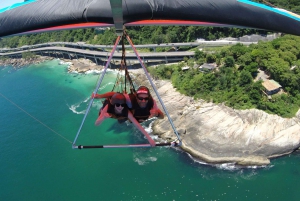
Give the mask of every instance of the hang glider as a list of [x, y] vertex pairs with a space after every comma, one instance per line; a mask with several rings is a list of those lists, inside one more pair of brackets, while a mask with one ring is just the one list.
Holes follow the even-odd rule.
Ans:
[[[123, 92], [127, 93], [126, 85], [126, 80], [128, 80], [130, 87], [130, 92], [136, 95], [135, 87], [129, 74], [126, 63], [125, 54], [125, 47], [124, 42], [125, 38], [126, 38], [136, 55], [144, 71], [146, 76], [158, 98], [161, 105], [171, 125], [175, 135], [178, 136], [176, 140], [172, 142], [159, 143], [155, 143], [147, 133], [143, 133], [148, 140], [149, 144], [139, 144], [119, 145], [75, 145], [78, 138], [87, 116], [94, 100], [94, 97], [91, 99], [84, 116], [75, 138], [73, 142], [72, 147], [74, 149], [99, 148], [126, 148], [148, 147], [171, 146], [180, 146], [182, 142], [180, 137], [166, 108], [148, 72], [130, 38], [127, 34], [125, 29], [122, 34], [122, 57], [120, 69], [124, 70], [124, 81], [119, 84], [124, 84], [118, 92], [123, 94]], [[116, 40], [115, 44], [107, 61], [100, 78], [99, 79], [96, 87], [93, 94], [97, 94], [102, 82], [106, 72], [109, 64], [118, 45], [121, 39], [121, 36], [118, 36]], [[139, 124], [136, 120], [131, 119], [131, 121], [133, 120], [133, 123], [137, 128], [141, 126], [135, 125]], [[116, 83], [112, 90], [112, 91], [116, 88]], [[151, 142], [149, 141], [153, 141], [153, 144], [150, 144]], [[119, 83], [119, 80], [115, 81]], [[128, 120], [130, 118], [128, 115]], [[136, 124], [134, 122], [135, 120]], [[147, 111], [147, 106], [146, 109]]]
[[25, 33], [36, 33], [36, 32], [88, 27], [105, 27], [114, 26], [118, 33], [122, 34], [123, 26], [160, 25], [181, 25], [204, 26], [233, 27], [260, 29], [286, 33], [296, 35], [300, 35], [300, 16], [282, 9], [275, 8], [247, 0], [171, 0], [31, 0], [21, 4], [0, 10], [0, 37]]

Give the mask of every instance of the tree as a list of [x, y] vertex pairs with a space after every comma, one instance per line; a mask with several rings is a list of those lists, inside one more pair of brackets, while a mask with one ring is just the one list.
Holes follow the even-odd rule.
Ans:
[[264, 57], [265, 59], [264, 52], [262, 49], [253, 49], [250, 54], [251, 56], [251, 60], [256, 62], [257, 63], [259, 64], [257, 65], [261, 65], [261, 62]]
[[196, 49], [194, 54], [195, 60], [199, 60], [200, 59], [205, 58], [205, 53], [204, 52], [199, 50], [200, 49]]
[[251, 72], [251, 74], [253, 78], [256, 77], [258, 70], [258, 64], [255, 62], [251, 62], [250, 64], [244, 67], [244, 70], [248, 71], [250, 74]]
[[206, 62], [209, 63], [214, 63], [216, 60], [216, 55], [211, 54], [207, 54], [206, 57]]
[[248, 88], [246, 88], [248, 94], [251, 99], [252, 104], [256, 105], [260, 104], [260, 101], [262, 101], [262, 89], [263, 91], [262, 81], [258, 81], [256, 82], [252, 83], [250, 87]]
[[285, 61], [289, 63], [290, 67], [291, 66], [293, 62], [297, 60], [297, 59], [296, 55], [289, 51], [285, 51], [287, 52], [280, 52], [279, 54], [280, 58], [281, 58]]
[[270, 72], [271, 76], [275, 80], [280, 82], [281, 80], [280, 78], [282, 74], [287, 73], [290, 69], [289, 64], [282, 59], [280, 58], [270, 58], [266, 63], [267, 66], [266, 67], [269, 72]]
[[234, 56], [232, 57], [236, 60], [241, 56], [245, 54], [245, 53], [249, 51], [247, 47], [240, 43], [237, 44], [229, 48], [229, 52], [231, 53], [230, 56]]
[[253, 79], [251, 73], [245, 70], [243, 70], [242, 72], [241, 70], [239, 82], [240, 86], [244, 86], [249, 85], [253, 82]]
[[227, 56], [226, 58], [225, 56], [224, 63], [224, 67], [234, 67], [235, 63], [235, 61], [233, 57], [231, 56]]
[[237, 61], [240, 65], [241, 66], [243, 67], [250, 64], [253, 60], [252, 59], [251, 53], [248, 52], [246, 53], [245, 54], [240, 56], [237, 60]]
[[22, 52], [22, 58], [27, 59], [31, 58], [35, 58], [36, 56], [33, 52], [27, 51], [26, 52]]

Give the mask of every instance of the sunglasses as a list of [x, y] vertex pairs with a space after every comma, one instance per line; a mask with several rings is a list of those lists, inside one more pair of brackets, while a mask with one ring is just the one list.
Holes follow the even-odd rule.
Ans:
[[142, 101], [143, 100], [148, 101], [149, 99], [149, 97], [144, 98], [136, 96], [138, 97], [136, 98]]
[[125, 104], [121, 104], [117, 103], [114, 105], [117, 107], [121, 107], [119, 106], [124, 107], [125, 107]]

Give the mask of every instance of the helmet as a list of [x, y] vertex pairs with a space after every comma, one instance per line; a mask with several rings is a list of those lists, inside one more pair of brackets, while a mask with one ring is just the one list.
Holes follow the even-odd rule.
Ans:
[[111, 100], [111, 104], [113, 104], [113, 105], [117, 103], [122, 104], [124, 104], [126, 101], [124, 95], [120, 93], [116, 93], [112, 96]]

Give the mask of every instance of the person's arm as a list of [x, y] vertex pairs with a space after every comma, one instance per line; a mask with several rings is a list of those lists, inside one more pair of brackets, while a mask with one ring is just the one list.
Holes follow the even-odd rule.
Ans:
[[156, 116], [156, 117], [160, 119], [163, 119], [164, 117], [164, 113], [159, 109], [158, 108], [156, 112], [159, 114]]
[[97, 99], [104, 98], [110, 98], [117, 92], [106, 92], [108, 93], [100, 94], [96, 94], [92, 93], [91, 98]]
[[150, 109], [150, 114], [149, 118], [156, 117], [160, 119], [163, 119], [164, 118], [164, 114], [158, 107], [155, 100], [153, 98], [153, 106], [151, 110]]
[[139, 131], [143, 133], [149, 142], [152, 147], [153, 147], [157, 144], [155, 142], [144, 129], [137, 121], [133, 116], [131, 112], [129, 110], [128, 113], [128, 118], [136, 127]]
[[106, 105], [101, 111], [101, 112], [95, 123], [96, 126], [100, 125], [106, 118], [110, 118], [111, 116], [111, 115], [107, 113], [108, 105]]

